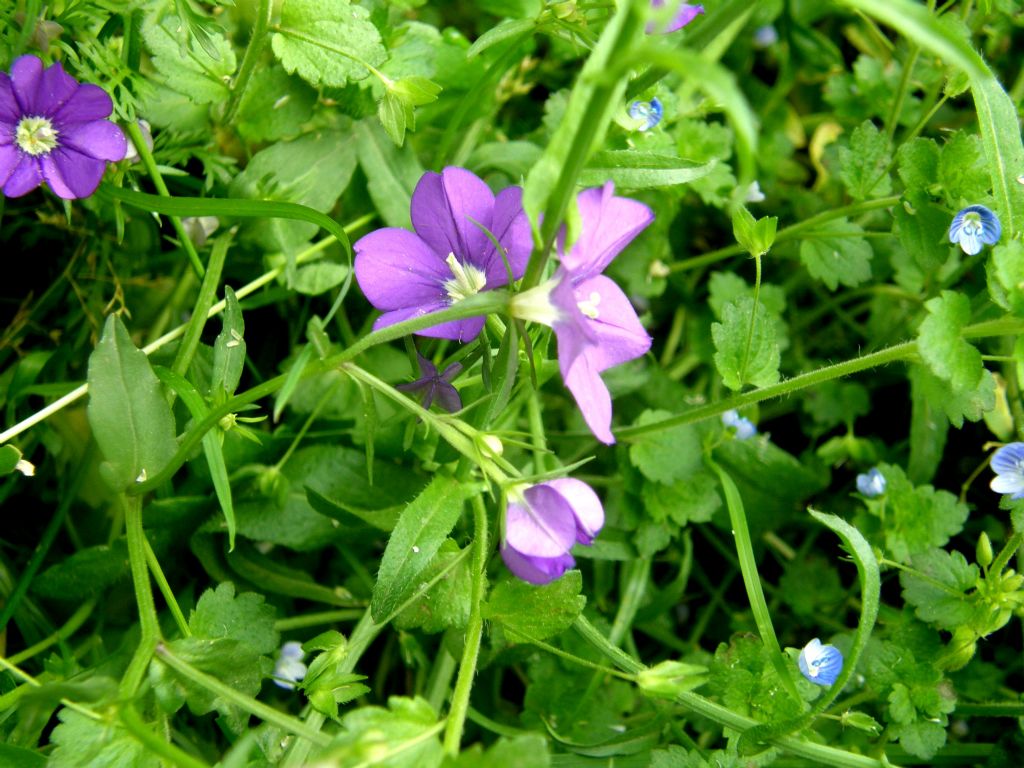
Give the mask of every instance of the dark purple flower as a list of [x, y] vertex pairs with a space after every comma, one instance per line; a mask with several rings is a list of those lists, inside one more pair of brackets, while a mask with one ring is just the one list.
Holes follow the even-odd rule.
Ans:
[[120, 161], [125, 156], [127, 144], [121, 128], [106, 119], [114, 109], [110, 97], [96, 85], [79, 83], [65, 72], [61, 64], [56, 63], [44, 69], [40, 59], [32, 55], [23, 55], [13, 62], [10, 75], [0, 72], [0, 185], [6, 197], [17, 197], [27, 194], [45, 181], [54, 193], [65, 200], [90, 196], [98, 186], [108, 162]]
[[580, 221], [580, 236], [569, 252], [561, 254], [561, 266], [550, 281], [514, 297], [510, 308], [513, 315], [550, 325], [556, 333], [559, 363], [564, 382], [576, 400], [585, 420], [597, 439], [606, 444], [615, 443], [611, 430], [611, 396], [599, 374], [603, 371], [641, 356], [650, 349], [651, 339], [641, 324], [631, 303], [615, 282], [601, 274], [609, 264], [655, 217], [648, 207], [634, 200], [614, 196], [614, 185], [609, 182], [602, 187], [585, 190], [577, 198]]
[[[521, 187], [509, 187], [495, 196], [483, 180], [464, 168], [446, 167], [442, 173], [426, 172], [420, 180], [411, 199], [411, 217], [415, 233], [401, 228], [384, 228], [368, 234], [355, 243], [355, 275], [367, 299], [384, 313], [373, 325], [377, 329], [445, 308], [473, 294], [506, 285], [509, 280], [504, 258], [487, 233], [491, 233], [503, 249], [515, 280], [523, 276], [532, 246], [530, 226], [521, 204]], [[475, 339], [484, 324], [483, 316], [439, 324], [420, 331], [419, 335], [463, 341]]]
[[[668, 0], [668, 4], [676, 8], [670, 20], [665, 25], [660, 25], [653, 22], [649, 23], [646, 28], [646, 33], [670, 33], [678, 30], [692, 22], [697, 16], [705, 12], [703, 5], [697, 4], [681, 3], [676, 0]], [[660, 9], [666, 5], [666, 0], [651, 0], [651, 8]]]
[[422, 394], [422, 405], [424, 409], [429, 409], [435, 397], [442, 408], [450, 413], [458, 412], [462, 407], [461, 399], [457, 389], [450, 382], [462, 371], [463, 365], [457, 362], [450, 365], [440, 374], [434, 364], [429, 360], [421, 355], [417, 354], [420, 370], [422, 374], [421, 378], [412, 382], [398, 385], [397, 389], [406, 392], [416, 392]]
[[562, 478], [527, 487], [517, 501], [510, 502], [506, 513], [505, 534], [501, 555], [508, 568], [518, 577], [532, 584], [544, 584], [556, 579], [576, 563], [569, 552], [574, 544], [590, 545], [604, 523], [603, 507], [597, 495], [588, 484], [572, 478]]

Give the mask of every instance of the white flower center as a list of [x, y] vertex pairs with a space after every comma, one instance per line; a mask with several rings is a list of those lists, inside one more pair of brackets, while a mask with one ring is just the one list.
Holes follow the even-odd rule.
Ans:
[[59, 133], [54, 127], [50, 120], [44, 117], [30, 116], [21, 119], [16, 128], [15, 139], [21, 150], [30, 155], [35, 156], [46, 155], [57, 147]]
[[977, 237], [983, 233], [984, 227], [980, 215], [974, 212], [970, 212], [964, 216], [963, 233], [970, 237]]
[[551, 327], [563, 319], [562, 311], [552, 303], [551, 294], [562, 278], [556, 276], [534, 287], [516, 294], [511, 298], [509, 309], [511, 315], [516, 318], [539, 323]]
[[450, 253], [445, 260], [453, 275], [452, 279], [444, 281], [443, 286], [452, 304], [456, 303], [477, 293], [486, 286], [486, 274], [471, 264], [464, 264], [458, 261], [454, 254]]
[[599, 315], [598, 306], [601, 300], [599, 292], [593, 291], [586, 300], [577, 302], [577, 306], [584, 315], [591, 319], [598, 319]]

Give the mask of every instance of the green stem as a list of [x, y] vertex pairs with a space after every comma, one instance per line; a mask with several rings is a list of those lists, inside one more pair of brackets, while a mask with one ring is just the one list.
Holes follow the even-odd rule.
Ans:
[[120, 689], [122, 697], [129, 698], [134, 694], [141, 682], [160, 637], [160, 628], [146, 563], [146, 543], [142, 519], [142, 497], [122, 494], [121, 501], [124, 510], [129, 562], [140, 620], [141, 637], [135, 653], [122, 680]]
[[212, 248], [204, 277], [190, 318], [170, 369], [182, 377], [188, 371], [200, 342], [200, 338], [212, 307], [215, 301], [226, 257], [232, 238], [230, 233], [217, 238]]
[[445, 753], [453, 757], [458, 755], [474, 679], [476, 673], [483, 629], [482, 604], [485, 596], [487, 555], [489, 550], [487, 513], [481, 496], [477, 495], [472, 500], [474, 527], [470, 616], [466, 630], [462, 657], [453, 693], [443, 741]]
[[[137, 122], [132, 121], [125, 124], [125, 129], [129, 135], [153, 183], [161, 197], [170, 198], [170, 194], [150, 150], [147, 145]], [[197, 276], [203, 279], [205, 271], [191, 240], [178, 217], [171, 215], [170, 219], [179, 239], [182, 248], [188, 257]]]
[[[818, 764], [844, 768], [884, 768], [888, 763], [876, 759], [850, 753], [832, 747], [806, 742], [791, 735], [769, 740], [772, 744], [789, 753], [812, 760]], [[762, 725], [757, 721], [738, 714], [697, 694], [691, 693], [682, 693], [675, 696], [675, 701], [687, 709], [731, 729], [741, 732]], [[579, 635], [620, 668], [635, 676], [646, 669], [645, 665], [614, 646], [583, 616], [578, 616], [573, 626]]]
[[234, 83], [231, 96], [222, 122], [226, 125], [231, 123], [240, 104], [243, 95], [256, 69], [258, 61], [266, 42], [266, 37], [273, 11], [273, 4], [271, 0], [258, 0], [255, 21], [251, 36], [238, 73]]
[[157, 755], [170, 764], [182, 768], [210, 768], [209, 764], [194, 757], [175, 745], [158, 736], [141, 718], [130, 704], [123, 704], [118, 714], [123, 727], [146, 748], [148, 752]]
[[989, 570], [989, 574], [999, 574], [1005, 569], [1012, 557], [1024, 542], [1024, 534], [1020, 533], [1015, 533], [1009, 539], [992, 564]]
[[319, 746], [326, 746], [331, 738], [311, 728], [301, 721], [240, 692], [198, 669], [175, 655], [165, 644], [159, 644], [156, 648], [155, 652], [160, 661], [182, 676], [247, 712], [290, 733], [295, 734]]
[[726, 400], [701, 406], [657, 422], [618, 429], [615, 433], [617, 438], [627, 440], [646, 434], [654, 433], [680, 425], [693, 423], [719, 415], [726, 411], [788, 394], [832, 380], [890, 363], [913, 358], [917, 353], [917, 343], [911, 340], [874, 353], [805, 373], [774, 385], [736, 395]]
[[364, 614], [363, 610], [353, 608], [340, 610], [305, 613], [301, 615], [277, 620], [273, 626], [279, 633], [297, 629], [301, 629], [324, 624], [329, 624], [361, 618]]
[[741, 572], [748, 598], [761, 640], [769, 654], [783, 687], [797, 703], [802, 701], [793, 678], [791, 667], [783, 653], [775, 633], [759, 576], [757, 560], [754, 554], [743, 503], [738, 490], [730, 475], [719, 467], [708, 454], [704, 460], [718, 477], [724, 491]]
[[146, 558], [150, 572], [167, 604], [178, 627], [183, 637], [191, 637], [191, 632], [189, 626], [161, 567], [159, 561], [148, 540], [144, 539]]
[[72, 615], [65, 624], [52, 634], [20, 652], [8, 657], [8, 661], [15, 665], [20, 664], [59, 642], [67, 639], [82, 625], [91, 614], [95, 606], [95, 601], [89, 601], [80, 606]]

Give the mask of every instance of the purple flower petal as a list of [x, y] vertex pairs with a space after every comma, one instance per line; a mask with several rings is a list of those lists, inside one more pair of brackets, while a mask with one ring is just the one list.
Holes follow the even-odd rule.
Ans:
[[115, 162], [123, 159], [127, 150], [127, 142], [120, 127], [106, 120], [95, 120], [88, 122], [63, 124], [59, 139], [61, 146], [74, 150], [84, 155], [102, 160]]
[[614, 196], [614, 185], [610, 181], [601, 188], [586, 189], [578, 195], [577, 202], [581, 221], [580, 236], [569, 252], [561, 255], [562, 264], [577, 279], [600, 274], [617, 255], [645, 228], [653, 221], [654, 215], [646, 205], [632, 199]]
[[549, 583], [560, 577], [570, 568], [574, 566], [575, 562], [571, 555], [565, 554], [551, 558], [546, 558], [527, 556], [506, 545], [501, 548], [501, 556], [506, 565], [515, 576], [531, 584], [540, 585]]
[[42, 170], [38, 159], [31, 156], [19, 153], [20, 157], [17, 165], [11, 173], [3, 187], [4, 195], [11, 198], [23, 196], [43, 183]]
[[[11, 126], [12, 130], [9, 141], [13, 141], [13, 128], [18, 122], [22, 115], [15, 95], [13, 89], [10, 77], [5, 73], [0, 73], [0, 122]], [[1, 140], [4, 144], [9, 142]]]
[[[491, 222], [491, 232], [506, 251], [506, 257], [511, 267], [514, 279], [518, 280], [523, 276], [532, 250], [532, 237], [529, 222], [522, 208], [522, 189], [518, 187], [508, 187], [496, 196]], [[506, 267], [501, 255], [492, 245], [491, 252], [484, 267], [489, 287], [505, 286], [508, 282]]]
[[462, 409], [462, 405], [461, 398], [457, 390], [453, 385], [442, 382], [438, 382], [434, 390], [439, 404], [443, 409], [449, 413], [455, 413]]
[[[676, 0], [670, 0], [677, 5], [672, 20], [662, 27], [652, 22], [647, 25], [645, 30], [648, 34], [655, 33], [667, 34], [678, 30], [690, 23], [700, 14], [705, 13], [702, 5], [697, 4], [681, 3]], [[666, 4], [666, 0], [651, 0], [651, 8], [661, 8]]]
[[577, 527], [576, 539], [581, 544], [590, 545], [594, 538], [604, 525], [605, 517], [603, 507], [599, 498], [592, 488], [586, 483], [577, 479], [566, 477], [548, 481], [546, 485], [555, 489], [568, 503], [576, 519]]
[[573, 395], [588, 426], [598, 440], [607, 445], [613, 445], [615, 441], [610, 428], [612, 411], [610, 393], [590, 359], [589, 349], [572, 360], [563, 362], [561, 351], [559, 349], [559, 361], [565, 385]]
[[11, 76], [14, 93], [25, 115], [51, 117], [68, 98], [78, 89], [78, 83], [66, 73], [59, 62], [44, 69], [41, 60], [32, 55], [25, 55], [18, 58], [12, 65]]
[[101, 88], [92, 84], [81, 84], [77, 89], [52, 116], [54, 120], [60, 123], [71, 123], [106, 119], [113, 110], [113, 104], [109, 95]]
[[0, 188], [4, 185], [17, 166], [21, 156], [16, 147], [10, 144], [0, 145]]
[[447, 305], [448, 299], [443, 288], [444, 281], [452, 277], [450, 269], [441, 257], [429, 248], [427, 244], [414, 233], [398, 228], [384, 228], [368, 234], [355, 243], [355, 274], [363, 293], [374, 306], [385, 311], [424, 305]]
[[19, 107], [19, 116], [34, 114], [35, 96], [43, 69], [43, 63], [38, 57], [31, 55], [22, 55], [11, 64], [11, 81], [13, 94]]
[[594, 349], [589, 353], [592, 364], [599, 372], [640, 357], [650, 349], [652, 339], [640, 323], [635, 310], [619, 286], [609, 278], [601, 275], [582, 281], [573, 288], [577, 302], [586, 302], [592, 305], [597, 317], [587, 317], [587, 324], [596, 341]]
[[523, 494], [525, 503], [510, 503], [506, 515], [506, 543], [521, 554], [536, 557], [558, 557], [567, 553], [576, 540], [576, 521], [571, 508], [565, 498], [553, 488], [542, 484], [529, 487]]
[[428, 172], [421, 178], [413, 194], [411, 204], [411, 219], [416, 232], [442, 260], [451, 252], [461, 261], [484, 269], [487, 259], [493, 251], [493, 246], [479, 226], [491, 228], [495, 198], [487, 184], [466, 169], [448, 166], [441, 174]]
[[106, 168], [106, 162], [88, 156], [66, 147], [59, 148], [39, 158], [43, 176], [53, 192], [63, 199], [74, 199], [91, 195], [97, 188]]
[[[432, 338], [442, 338], [461, 342], [470, 341], [478, 335], [484, 324], [485, 317], [475, 317], [466, 319], [441, 323], [419, 331], [416, 334]], [[400, 322], [444, 309], [449, 306], [446, 301], [436, 303], [404, 308], [386, 312], [374, 322], [374, 331]]]

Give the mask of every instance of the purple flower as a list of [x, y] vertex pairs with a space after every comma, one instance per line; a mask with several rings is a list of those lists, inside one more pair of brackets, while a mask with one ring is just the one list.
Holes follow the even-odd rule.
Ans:
[[586, 422], [599, 441], [612, 445], [610, 393], [599, 374], [603, 371], [641, 356], [650, 349], [651, 339], [640, 323], [636, 312], [623, 292], [611, 279], [601, 274], [609, 264], [654, 218], [648, 207], [634, 200], [614, 196], [614, 185], [609, 182], [602, 187], [584, 190], [577, 199], [581, 225], [579, 238], [568, 253], [561, 253], [561, 266], [550, 281], [513, 297], [510, 309], [513, 315], [552, 326], [556, 335], [560, 370], [565, 384], [576, 400]]
[[998, 449], [992, 457], [991, 466], [997, 475], [990, 482], [990, 488], [994, 491], [1001, 494], [1011, 494], [1011, 499], [1016, 500], [1024, 498], [1024, 442], [1012, 442]]
[[461, 399], [458, 391], [450, 382], [462, 371], [463, 365], [457, 362], [450, 365], [440, 374], [434, 364], [428, 359], [417, 353], [420, 370], [423, 375], [420, 379], [409, 383], [397, 385], [397, 389], [406, 392], [416, 392], [422, 394], [422, 405], [424, 409], [429, 409], [435, 397], [442, 408], [450, 413], [458, 412], [462, 407]]
[[[491, 233], [504, 251], [514, 279], [522, 277], [533, 245], [529, 223], [521, 205], [521, 187], [509, 187], [495, 196], [482, 180], [464, 168], [446, 167], [442, 173], [426, 172], [418, 183], [411, 200], [411, 217], [415, 233], [401, 228], [384, 228], [366, 235], [355, 243], [355, 273], [360, 286], [370, 303], [385, 313], [373, 325], [377, 329], [443, 309], [473, 294], [506, 285], [509, 279], [502, 253], [487, 235]], [[463, 341], [475, 339], [484, 324], [484, 316], [442, 323], [417, 332], [421, 335]]]
[[818, 685], [829, 686], [833, 684], [839, 676], [842, 670], [844, 661], [841, 653], [835, 646], [822, 644], [818, 638], [814, 638], [800, 652], [798, 658], [798, 666], [800, 671], [807, 680]]
[[6, 197], [17, 197], [27, 194], [45, 181], [54, 193], [65, 200], [89, 196], [95, 191], [109, 161], [119, 161], [125, 157], [127, 144], [121, 128], [106, 119], [114, 109], [110, 97], [96, 85], [79, 83], [65, 72], [61, 64], [56, 63], [44, 69], [40, 59], [32, 55], [24, 55], [13, 61], [10, 76], [0, 71], [0, 185]]
[[958, 243], [963, 251], [969, 255], [974, 255], [980, 252], [984, 244], [993, 245], [1001, 238], [1001, 224], [995, 212], [982, 205], [970, 205], [958, 212], [952, 220], [948, 235], [950, 243]]
[[510, 502], [506, 513], [505, 535], [501, 555], [508, 568], [518, 577], [532, 584], [545, 584], [558, 578], [576, 563], [569, 552], [574, 544], [590, 545], [604, 523], [604, 511], [599, 498], [588, 484], [572, 478], [562, 478], [527, 487], [518, 501]]
[[[649, 22], [645, 30], [648, 34], [655, 33], [670, 33], [678, 30], [692, 22], [697, 16], [705, 12], [703, 5], [698, 4], [680, 3], [675, 0], [669, 0], [669, 4], [675, 7], [671, 20], [662, 26], [654, 22]], [[651, 8], [660, 9], [666, 5], [666, 0], [651, 0]]]

